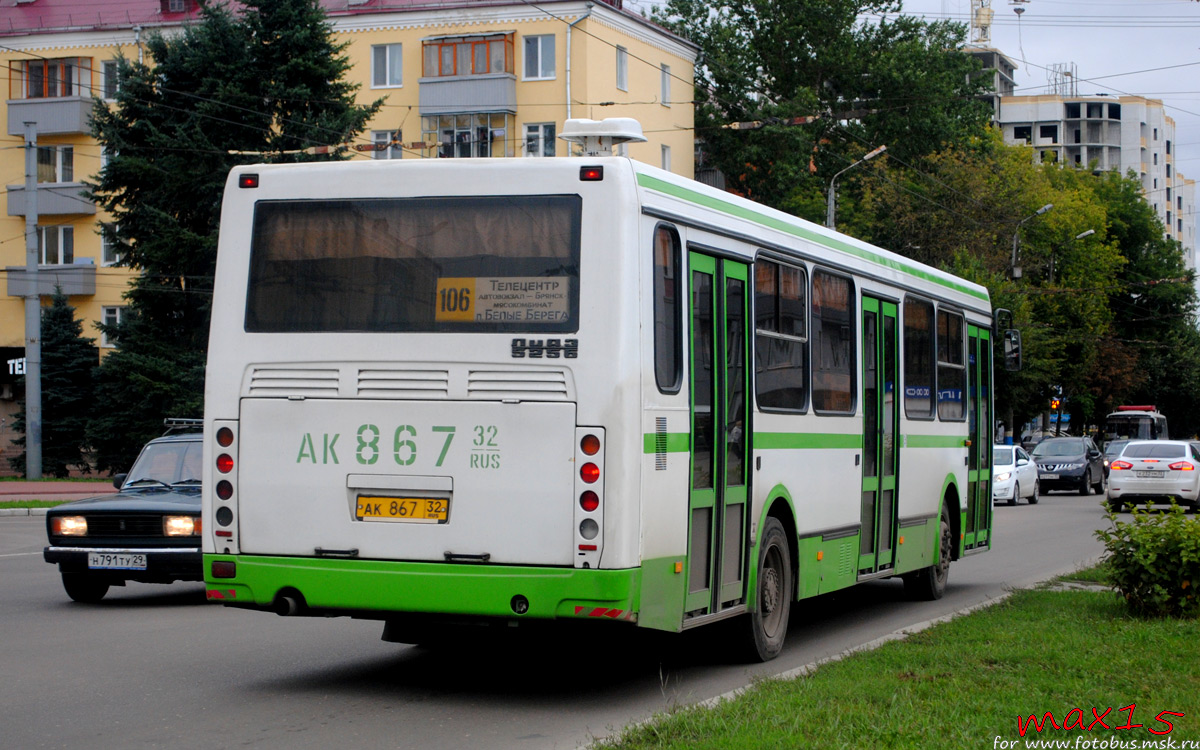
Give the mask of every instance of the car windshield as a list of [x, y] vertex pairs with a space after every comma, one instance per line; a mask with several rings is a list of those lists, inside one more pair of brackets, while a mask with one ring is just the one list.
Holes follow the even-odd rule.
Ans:
[[1014, 452], [1013, 448], [1005, 446], [998, 446], [994, 448], [994, 465], [999, 466], [1008, 466], [1013, 464], [1013, 456]]
[[1085, 453], [1083, 439], [1047, 439], [1037, 445], [1033, 450], [1032, 454], [1036, 457], [1076, 456]]
[[1106, 457], [1112, 458], [1120, 455], [1126, 445], [1128, 445], [1129, 441], [1115, 440], [1109, 442], [1105, 447], [1105, 453]]
[[127, 477], [124, 486], [137, 484], [152, 485], [159, 483], [170, 485], [178, 483], [199, 483], [202, 463], [202, 443], [197, 440], [171, 442], [149, 443], [142, 451]]
[[1168, 458], [1183, 457], [1187, 455], [1186, 446], [1179, 444], [1166, 444], [1159, 442], [1129, 445], [1121, 455], [1126, 458]]

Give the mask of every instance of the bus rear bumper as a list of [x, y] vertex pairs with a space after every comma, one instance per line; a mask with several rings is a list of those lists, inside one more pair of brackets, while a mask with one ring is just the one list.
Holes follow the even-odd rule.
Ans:
[[[542, 619], [581, 618], [636, 622], [641, 571], [637, 568], [614, 570], [404, 562], [365, 560], [206, 554], [203, 560], [208, 601], [229, 606], [307, 616], [348, 616], [370, 619], [387, 619], [395, 613], [422, 613], [460, 617]], [[234, 576], [216, 578], [212, 567], [217, 563], [234, 563]]]

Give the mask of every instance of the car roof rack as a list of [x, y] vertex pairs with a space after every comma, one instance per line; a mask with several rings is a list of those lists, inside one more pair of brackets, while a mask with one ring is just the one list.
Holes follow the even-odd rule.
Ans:
[[164, 418], [163, 423], [166, 430], [163, 434], [168, 435], [180, 432], [194, 432], [203, 430], [203, 419], [197, 418]]

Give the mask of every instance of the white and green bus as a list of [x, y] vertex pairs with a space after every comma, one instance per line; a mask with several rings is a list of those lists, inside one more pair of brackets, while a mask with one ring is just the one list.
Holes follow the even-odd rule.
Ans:
[[506, 624], [587, 619], [674, 632], [740, 617], [749, 654], [768, 660], [782, 647], [792, 603], [873, 579], [898, 576], [917, 598], [941, 597], [951, 561], [991, 545], [992, 313], [985, 288], [841, 234], [628, 158], [593, 155], [553, 159], [407, 160], [238, 167], [229, 176], [223, 205], [205, 396], [204, 563], [208, 599], [230, 606], [309, 616], [341, 615], [383, 620], [385, 639], [411, 643], [446, 621]]

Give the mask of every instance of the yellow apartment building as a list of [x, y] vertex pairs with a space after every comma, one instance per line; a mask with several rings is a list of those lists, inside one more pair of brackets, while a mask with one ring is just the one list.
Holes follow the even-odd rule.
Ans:
[[[383, 109], [354, 145], [354, 158], [540, 158], [568, 156], [569, 145], [557, 138], [567, 118], [633, 117], [641, 122], [648, 142], [624, 146], [628, 156], [692, 178], [694, 169], [693, 76], [697, 47], [623, 7], [621, 0], [387, 0], [322, 0], [336, 40], [346, 42], [360, 104], [385, 98]], [[132, 272], [117, 265], [119, 249], [103, 244], [97, 227], [108, 218], [82, 194], [102, 166], [105, 153], [90, 136], [89, 117], [95, 98], [111, 100], [116, 93], [116, 58], [140, 59], [143, 40], [151, 33], [173, 34], [200, 16], [195, 0], [0, 0], [0, 51], [9, 90], [0, 120], [3, 136], [0, 161], [7, 211], [0, 218], [0, 473], [7, 472], [17, 395], [15, 381], [22, 371], [24, 351], [24, 296], [31, 289], [26, 277], [25, 122], [36, 122], [37, 228], [39, 251], [38, 291], [44, 305], [55, 286], [61, 286], [102, 355], [113, 346], [93, 324], [119, 321]]]

